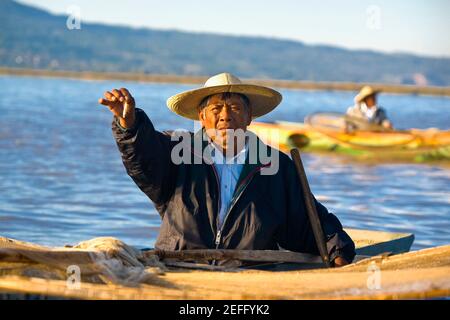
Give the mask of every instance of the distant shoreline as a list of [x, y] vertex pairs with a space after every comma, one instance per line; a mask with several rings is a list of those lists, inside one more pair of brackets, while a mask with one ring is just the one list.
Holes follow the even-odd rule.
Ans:
[[[170, 75], [135, 73], [102, 72], [58, 71], [54, 70], [10, 68], [0, 67], [0, 75], [29, 76], [39, 77], [68, 78], [87, 80], [117, 80], [156, 83], [198, 84], [203, 84], [207, 78], [206, 76], [192, 76]], [[262, 79], [248, 79], [253, 83], [271, 87], [290, 89], [333, 91], [357, 91], [364, 85], [369, 84], [387, 93], [408, 94], [446, 96], [450, 96], [450, 87], [403, 85], [371, 83], [337, 82], [320, 82], [287, 80]]]

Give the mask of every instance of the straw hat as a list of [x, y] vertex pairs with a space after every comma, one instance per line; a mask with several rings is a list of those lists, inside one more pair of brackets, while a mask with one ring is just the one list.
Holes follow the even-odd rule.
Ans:
[[198, 108], [203, 99], [210, 95], [227, 92], [234, 93], [239, 93], [245, 95], [249, 99], [252, 110], [252, 117], [256, 118], [271, 112], [281, 102], [282, 98], [280, 93], [272, 89], [262, 86], [249, 84], [245, 84], [238, 78], [229, 73], [222, 73], [212, 77], [207, 80], [202, 88], [191, 90], [174, 95], [167, 100], [167, 105], [170, 110], [179, 115], [192, 120], [198, 120]]
[[382, 90], [377, 90], [373, 88], [370, 86], [364, 86], [360, 91], [355, 97], [355, 101], [359, 103], [363, 101], [366, 98], [372, 95], [377, 94]]

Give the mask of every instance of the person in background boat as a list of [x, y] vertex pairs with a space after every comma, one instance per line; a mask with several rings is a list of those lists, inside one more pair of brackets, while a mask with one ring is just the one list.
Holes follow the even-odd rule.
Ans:
[[[264, 144], [253, 134], [260, 146], [265, 146], [271, 155], [279, 154], [277, 171], [272, 174], [261, 173], [271, 164], [263, 163], [260, 152], [256, 152], [245, 139], [229, 148], [229, 135], [238, 130], [245, 132], [252, 119], [270, 113], [282, 100], [281, 94], [270, 88], [243, 83], [236, 77], [227, 72], [210, 78], [203, 87], [178, 94], [168, 99], [167, 105], [171, 111], [188, 119], [200, 121], [202, 127], [197, 133], [189, 135], [188, 147], [200, 137], [201, 144], [199, 152], [195, 144], [187, 151], [183, 150], [183, 162], [174, 162], [174, 150], [179, 147], [179, 142], [172, 140], [173, 136], [157, 131], [144, 111], [135, 107], [135, 100], [127, 89], [123, 88], [105, 92], [99, 103], [108, 107], [113, 114], [112, 131], [127, 172], [137, 185], [153, 202], [162, 219], [162, 223], [155, 248], [165, 250], [208, 249], [275, 250], [282, 249], [318, 255], [318, 250], [303, 200], [301, 187], [293, 161], [285, 154]], [[343, 229], [337, 217], [316, 200], [314, 200], [326, 238], [330, 259], [336, 267], [351, 263], [355, 255], [355, 244]], [[211, 151], [211, 157], [208, 162], [203, 160], [207, 150]]]
[[[393, 127], [391, 121], [387, 118], [386, 111], [382, 108], [377, 105], [377, 96], [380, 90], [376, 90], [369, 86], [364, 86], [360, 91], [354, 98], [355, 102], [354, 106], [348, 108], [347, 115], [351, 117], [347, 120], [350, 122], [354, 129], [365, 129], [364, 122], [370, 125], [376, 125], [386, 129], [392, 129]], [[355, 122], [350, 120], [355, 117]], [[358, 120], [363, 120], [363, 122], [357, 121]], [[369, 128], [371, 126], [366, 126]]]

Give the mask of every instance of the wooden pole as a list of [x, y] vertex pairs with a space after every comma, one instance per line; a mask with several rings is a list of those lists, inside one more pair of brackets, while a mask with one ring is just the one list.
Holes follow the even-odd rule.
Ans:
[[155, 249], [155, 250], [144, 251], [143, 254], [144, 258], [156, 255], [162, 260], [171, 260], [171, 259], [180, 261], [197, 260], [225, 260], [232, 259], [244, 261], [271, 262], [303, 263], [320, 263], [320, 258], [314, 255], [283, 250], [243, 250], [221, 249], [199, 249], [191, 250], [169, 251]]
[[322, 228], [320, 221], [309, 185], [303, 165], [298, 148], [293, 148], [295, 149], [291, 149], [291, 155], [296, 167], [299, 178], [303, 192], [304, 202], [305, 200], [306, 209], [312, 228], [315, 239], [323, 262], [327, 267], [331, 267], [331, 263], [326, 245], [325, 237]]

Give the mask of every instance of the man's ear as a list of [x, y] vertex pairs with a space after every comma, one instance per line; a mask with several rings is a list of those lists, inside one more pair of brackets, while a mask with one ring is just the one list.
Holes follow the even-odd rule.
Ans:
[[247, 126], [251, 124], [252, 120], [252, 109], [251, 105], [249, 105], [248, 112], [248, 119]]
[[205, 112], [204, 114], [203, 110], [199, 110], [198, 112], [199, 120], [203, 127], [203, 123], [205, 119], [204, 120]]

